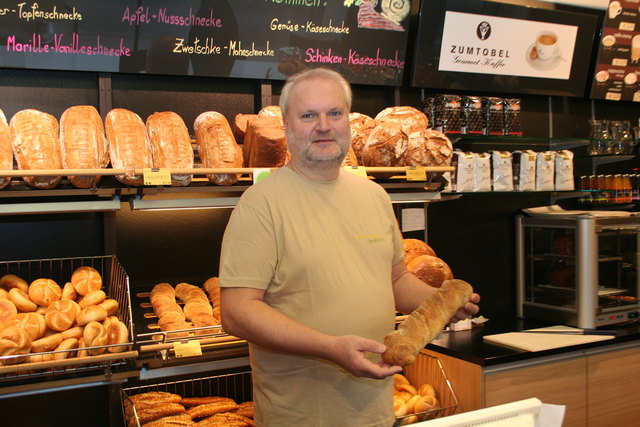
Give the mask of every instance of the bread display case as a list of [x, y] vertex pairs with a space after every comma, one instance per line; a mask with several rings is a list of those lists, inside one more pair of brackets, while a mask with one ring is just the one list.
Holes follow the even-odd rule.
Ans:
[[[129, 288], [129, 278], [115, 256], [86, 257], [8, 261], [0, 262], [0, 274], [1, 278], [16, 277], [33, 284], [37, 280], [71, 284], [72, 276], [78, 269], [90, 267], [99, 273], [102, 279], [102, 289], [96, 292], [104, 292], [105, 302], [111, 302], [111, 307], [104, 314], [110, 316], [99, 323], [105, 327], [103, 335], [106, 339], [89, 341], [87, 326], [79, 327], [75, 322], [68, 328], [60, 327], [53, 316], [53, 303], [44, 311], [41, 306], [36, 312], [20, 313], [6, 320], [7, 327], [2, 331], [2, 355], [0, 359], [0, 395], [32, 389], [50, 388], [60, 383], [68, 384], [102, 382], [126, 378], [135, 375], [133, 360], [138, 354], [133, 347], [133, 329]], [[11, 322], [21, 318], [25, 315], [24, 321], [34, 324], [31, 320], [39, 320], [39, 332], [31, 333], [31, 329], [23, 328], [29, 331], [30, 338], [20, 347], [15, 346], [9, 333]], [[123, 334], [116, 345], [112, 342], [105, 322], [116, 317], [126, 328], [126, 338]], [[3, 316], [11, 308], [9, 303], [3, 306]], [[78, 309], [82, 306], [82, 297], [76, 297]], [[33, 315], [34, 319], [27, 320], [27, 315]], [[60, 302], [68, 300], [69, 296], [65, 296]]]
[[517, 297], [517, 309], [519, 317], [532, 318], [584, 328], [593, 328], [636, 320], [640, 310], [640, 292], [638, 272], [640, 257], [640, 217], [623, 212], [617, 212], [618, 215], [593, 212], [593, 214], [528, 216], [518, 215], [516, 219]]

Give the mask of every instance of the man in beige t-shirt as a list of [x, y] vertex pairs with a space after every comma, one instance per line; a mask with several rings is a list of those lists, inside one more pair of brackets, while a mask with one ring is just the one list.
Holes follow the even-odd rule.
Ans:
[[[380, 358], [385, 349], [381, 339], [394, 328], [395, 310], [407, 313], [413, 310], [435, 290], [406, 271], [403, 263], [402, 240], [388, 196], [381, 186], [343, 170], [340, 165], [350, 145], [349, 110], [352, 102], [349, 84], [337, 73], [323, 69], [316, 69], [291, 77], [283, 89], [280, 101], [291, 159], [289, 163], [246, 191], [231, 216], [223, 241], [220, 269], [221, 300], [223, 327], [230, 334], [245, 338], [249, 342], [257, 425], [269, 426], [391, 426], [394, 420], [392, 404], [392, 375], [401, 371], [401, 367], [385, 365]], [[478, 295], [459, 310], [456, 317], [463, 318], [478, 311]]]

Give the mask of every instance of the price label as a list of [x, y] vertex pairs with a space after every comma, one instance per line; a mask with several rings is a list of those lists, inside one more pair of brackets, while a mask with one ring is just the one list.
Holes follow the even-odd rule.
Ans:
[[144, 168], [143, 171], [143, 179], [144, 185], [171, 185], [171, 177], [170, 170], [166, 168]]
[[368, 178], [366, 170], [366, 168], [362, 166], [344, 166], [344, 169], [356, 175], [360, 176], [364, 178]]
[[635, 23], [631, 22], [622, 22], [619, 24], [619, 28], [620, 30], [629, 31], [634, 31], [635, 29]]
[[427, 180], [426, 171], [424, 167], [425, 166], [414, 166], [410, 167], [406, 167], [406, 175], [407, 181], [425, 181]]
[[271, 173], [271, 169], [268, 169], [257, 168], [253, 169], [253, 183], [255, 184], [265, 178]]
[[617, 66], [627, 66], [628, 62], [628, 60], [623, 58], [614, 58], [612, 61], [612, 65]]
[[611, 92], [607, 92], [605, 96], [606, 101], [607, 100], [620, 101], [621, 97], [621, 93]]
[[202, 352], [199, 340], [190, 340], [185, 342], [178, 342], [174, 343], [174, 348], [175, 354], [177, 358], [187, 357], [198, 356], [202, 355]]

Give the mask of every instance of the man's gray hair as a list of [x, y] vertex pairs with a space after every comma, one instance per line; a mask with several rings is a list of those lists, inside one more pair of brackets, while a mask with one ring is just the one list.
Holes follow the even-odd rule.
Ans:
[[335, 71], [325, 68], [315, 68], [300, 72], [289, 77], [282, 90], [280, 97], [279, 104], [283, 117], [286, 116], [289, 104], [290, 92], [297, 83], [308, 80], [318, 78], [324, 78], [335, 82], [342, 90], [344, 94], [344, 99], [350, 112], [351, 108], [352, 102], [352, 92], [350, 84], [342, 75]]

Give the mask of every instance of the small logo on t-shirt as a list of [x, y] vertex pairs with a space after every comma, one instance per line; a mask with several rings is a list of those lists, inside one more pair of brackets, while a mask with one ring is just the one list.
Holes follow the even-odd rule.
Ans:
[[358, 240], [365, 239], [369, 241], [369, 243], [374, 243], [384, 241], [384, 236], [379, 234], [371, 234], [369, 235], [362, 235], [356, 236], [354, 237]]

